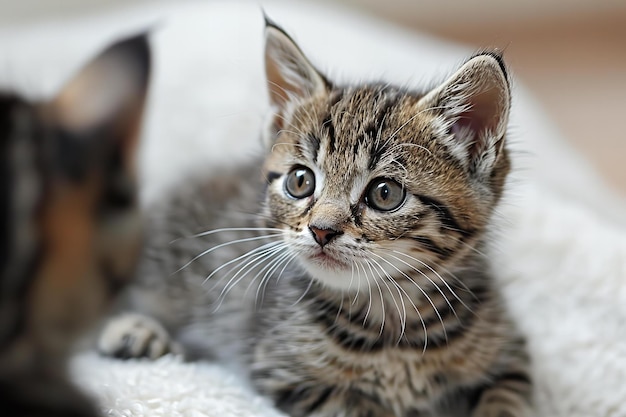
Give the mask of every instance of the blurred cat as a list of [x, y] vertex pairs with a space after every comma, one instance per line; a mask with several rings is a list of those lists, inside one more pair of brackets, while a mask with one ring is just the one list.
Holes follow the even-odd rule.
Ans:
[[140, 35], [116, 43], [98, 55], [64, 86], [54, 99], [34, 104], [9, 92], [0, 92], [0, 404], [5, 416], [91, 416], [97, 414], [94, 407], [66, 379], [66, 359], [77, 336], [101, 314], [112, 298], [132, 275], [141, 240], [141, 224], [137, 210], [134, 162], [150, 70], [150, 53], [147, 37]]

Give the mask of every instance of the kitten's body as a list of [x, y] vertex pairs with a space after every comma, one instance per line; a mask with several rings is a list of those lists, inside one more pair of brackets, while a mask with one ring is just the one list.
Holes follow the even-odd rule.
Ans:
[[139, 215], [135, 202], [134, 156], [149, 71], [149, 53], [146, 37], [140, 36], [116, 44], [102, 53], [72, 79], [53, 100], [45, 102], [31, 103], [14, 95], [0, 92], [0, 405], [4, 416], [96, 416], [95, 407], [72, 387], [65, 375], [66, 359], [78, 335], [101, 314], [114, 295], [132, 275], [141, 240]]
[[271, 100], [277, 110], [268, 133], [268, 151], [264, 162], [254, 161], [247, 167], [233, 168], [178, 194], [162, 207], [153, 209], [152, 233], [140, 270], [141, 288], [133, 293], [135, 307], [162, 322], [178, 342], [172, 342], [158, 322], [136, 315], [119, 317], [103, 332], [100, 350], [120, 356], [158, 356], [183, 344], [187, 352], [218, 355], [221, 359], [238, 359], [249, 370], [256, 387], [292, 416], [525, 416], [529, 410], [530, 385], [524, 344], [507, 314], [481, 251], [492, 214], [501, 196], [510, 161], [504, 143], [509, 104], [509, 85], [500, 57], [492, 54], [477, 55], [441, 86], [425, 94], [384, 85], [334, 86], [313, 68], [289, 37], [270, 23], [268, 30], [266, 58]]

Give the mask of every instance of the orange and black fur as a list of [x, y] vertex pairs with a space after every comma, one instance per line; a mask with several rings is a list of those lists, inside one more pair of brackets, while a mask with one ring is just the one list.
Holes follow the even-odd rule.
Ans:
[[135, 308], [153, 317], [133, 313], [114, 319], [101, 335], [100, 350], [121, 357], [156, 356], [181, 347], [189, 354], [214, 354], [221, 360], [239, 360], [250, 373], [254, 386], [292, 417], [525, 417], [531, 415], [531, 384], [526, 346], [507, 310], [483, 250], [510, 168], [506, 137], [511, 93], [508, 73], [499, 54], [486, 51], [471, 58], [443, 83], [427, 91], [416, 91], [387, 84], [336, 85], [314, 68], [291, 38], [270, 21], [266, 28], [266, 72], [273, 113], [265, 136], [266, 154], [258, 160], [221, 171], [219, 176], [188, 184], [163, 205], [153, 209], [148, 243], [139, 268], [138, 285], [132, 292]]
[[73, 388], [65, 375], [66, 360], [78, 335], [102, 313], [113, 297], [132, 275], [141, 240], [141, 224], [136, 206], [136, 181], [134, 173], [134, 158], [149, 75], [150, 56], [147, 38], [138, 36], [117, 43], [105, 50], [72, 78], [54, 98], [46, 102], [32, 103], [13, 94], [0, 92], [0, 407], [4, 416], [96, 416], [95, 407]]

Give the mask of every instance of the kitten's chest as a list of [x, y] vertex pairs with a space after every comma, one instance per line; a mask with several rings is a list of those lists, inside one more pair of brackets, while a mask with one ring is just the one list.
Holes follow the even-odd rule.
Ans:
[[316, 362], [310, 362], [313, 366], [312, 372], [320, 379], [324, 378], [331, 384], [338, 381], [347, 388], [355, 389], [367, 395], [378, 399], [396, 412], [397, 415], [401, 415], [414, 408], [428, 408], [444, 392], [445, 368], [432, 354], [400, 349], [385, 349], [378, 352], [356, 352], [351, 354], [342, 349], [335, 349], [331, 346], [327, 346], [326, 354], [328, 358], [326, 366], [316, 366]]
[[[428, 338], [427, 348], [423, 349], [422, 326], [413, 329], [407, 324], [405, 336], [399, 344], [394, 325], [389, 324], [392, 337], [377, 326], [364, 326], [359, 314], [359, 302], [351, 303], [353, 321], [346, 321], [336, 306], [304, 299], [297, 303], [292, 300], [301, 297], [306, 288], [298, 288], [291, 293], [283, 286], [280, 291], [269, 291], [270, 308], [261, 312], [263, 318], [253, 349], [253, 367], [255, 375], [266, 380], [256, 382], [269, 387], [278, 381], [291, 386], [307, 385], [312, 380], [345, 392], [353, 392], [375, 401], [398, 416], [427, 415], [446, 396], [459, 387], [473, 383], [476, 375], [483, 375], [484, 369], [474, 369], [494, 355], [490, 345], [477, 342], [488, 333], [479, 334], [469, 329], [460, 337], [438, 345]], [[396, 317], [388, 316], [391, 321], [400, 321]], [[369, 311], [374, 314], [374, 306]]]
[[268, 333], [255, 347], [253, 370], [260, 371], [257, 375], [269, 375], [269, 379], [256, 383], [272, 385], [280, 379], [280, 384], [296, 385], [305, 384], [312, 380], [317, 381], [322, 385], [335, 387], [338, 391], [352, 392], [374, 400], [398, 416], [412, 415], [412, 412], [432, 410], [434, 406], [449, 389], [450, 367], [450, 358], [444, 358], [435, 352], [425, 352], [420, 349], [386, 348], [374, 351], [348, 350], [334, 343], [325, 336], [324, 332], [301, 324], [298, 329], [291, 329], [288, 337], [283, 338], [287, 333], [287, 326], [277, 326], [278, 334]]

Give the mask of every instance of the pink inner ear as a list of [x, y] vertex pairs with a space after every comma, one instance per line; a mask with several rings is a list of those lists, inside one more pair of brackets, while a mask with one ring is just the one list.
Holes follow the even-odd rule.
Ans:
[[499, 108], [501, 98], [497, 88], [492, 87], [480, 92], [474, 94], [468, 99], [470, 107], [468, 111], [462, 114], [462, 120], [465, 120], [466, 126], [476, 133], [481, 134], [487, 131], [495, 132], [500, 122], [501, 113]]
[[471, 156], [475, 156], [482, 151], [485, 144], [480, 144], [481, 140], [487, 132], [496, 133], [502, 118], [500, 103], [501, 98], [496, 87], [491, 87], [479, 92], [474, 93], [465, 100], [469, 108], [458, 115], [456, 120], [449, 130], [458, 140], [462, 141], [466, 140], [471, 142], [468, 149]]
[[284, 78], [276, 63], [272, 60], [266, 59], [266, 76], [267, 76], [270, 99], [272, 103], [282, 108], [288, 100], [288, 91], [296, 91], [296, 88]]

